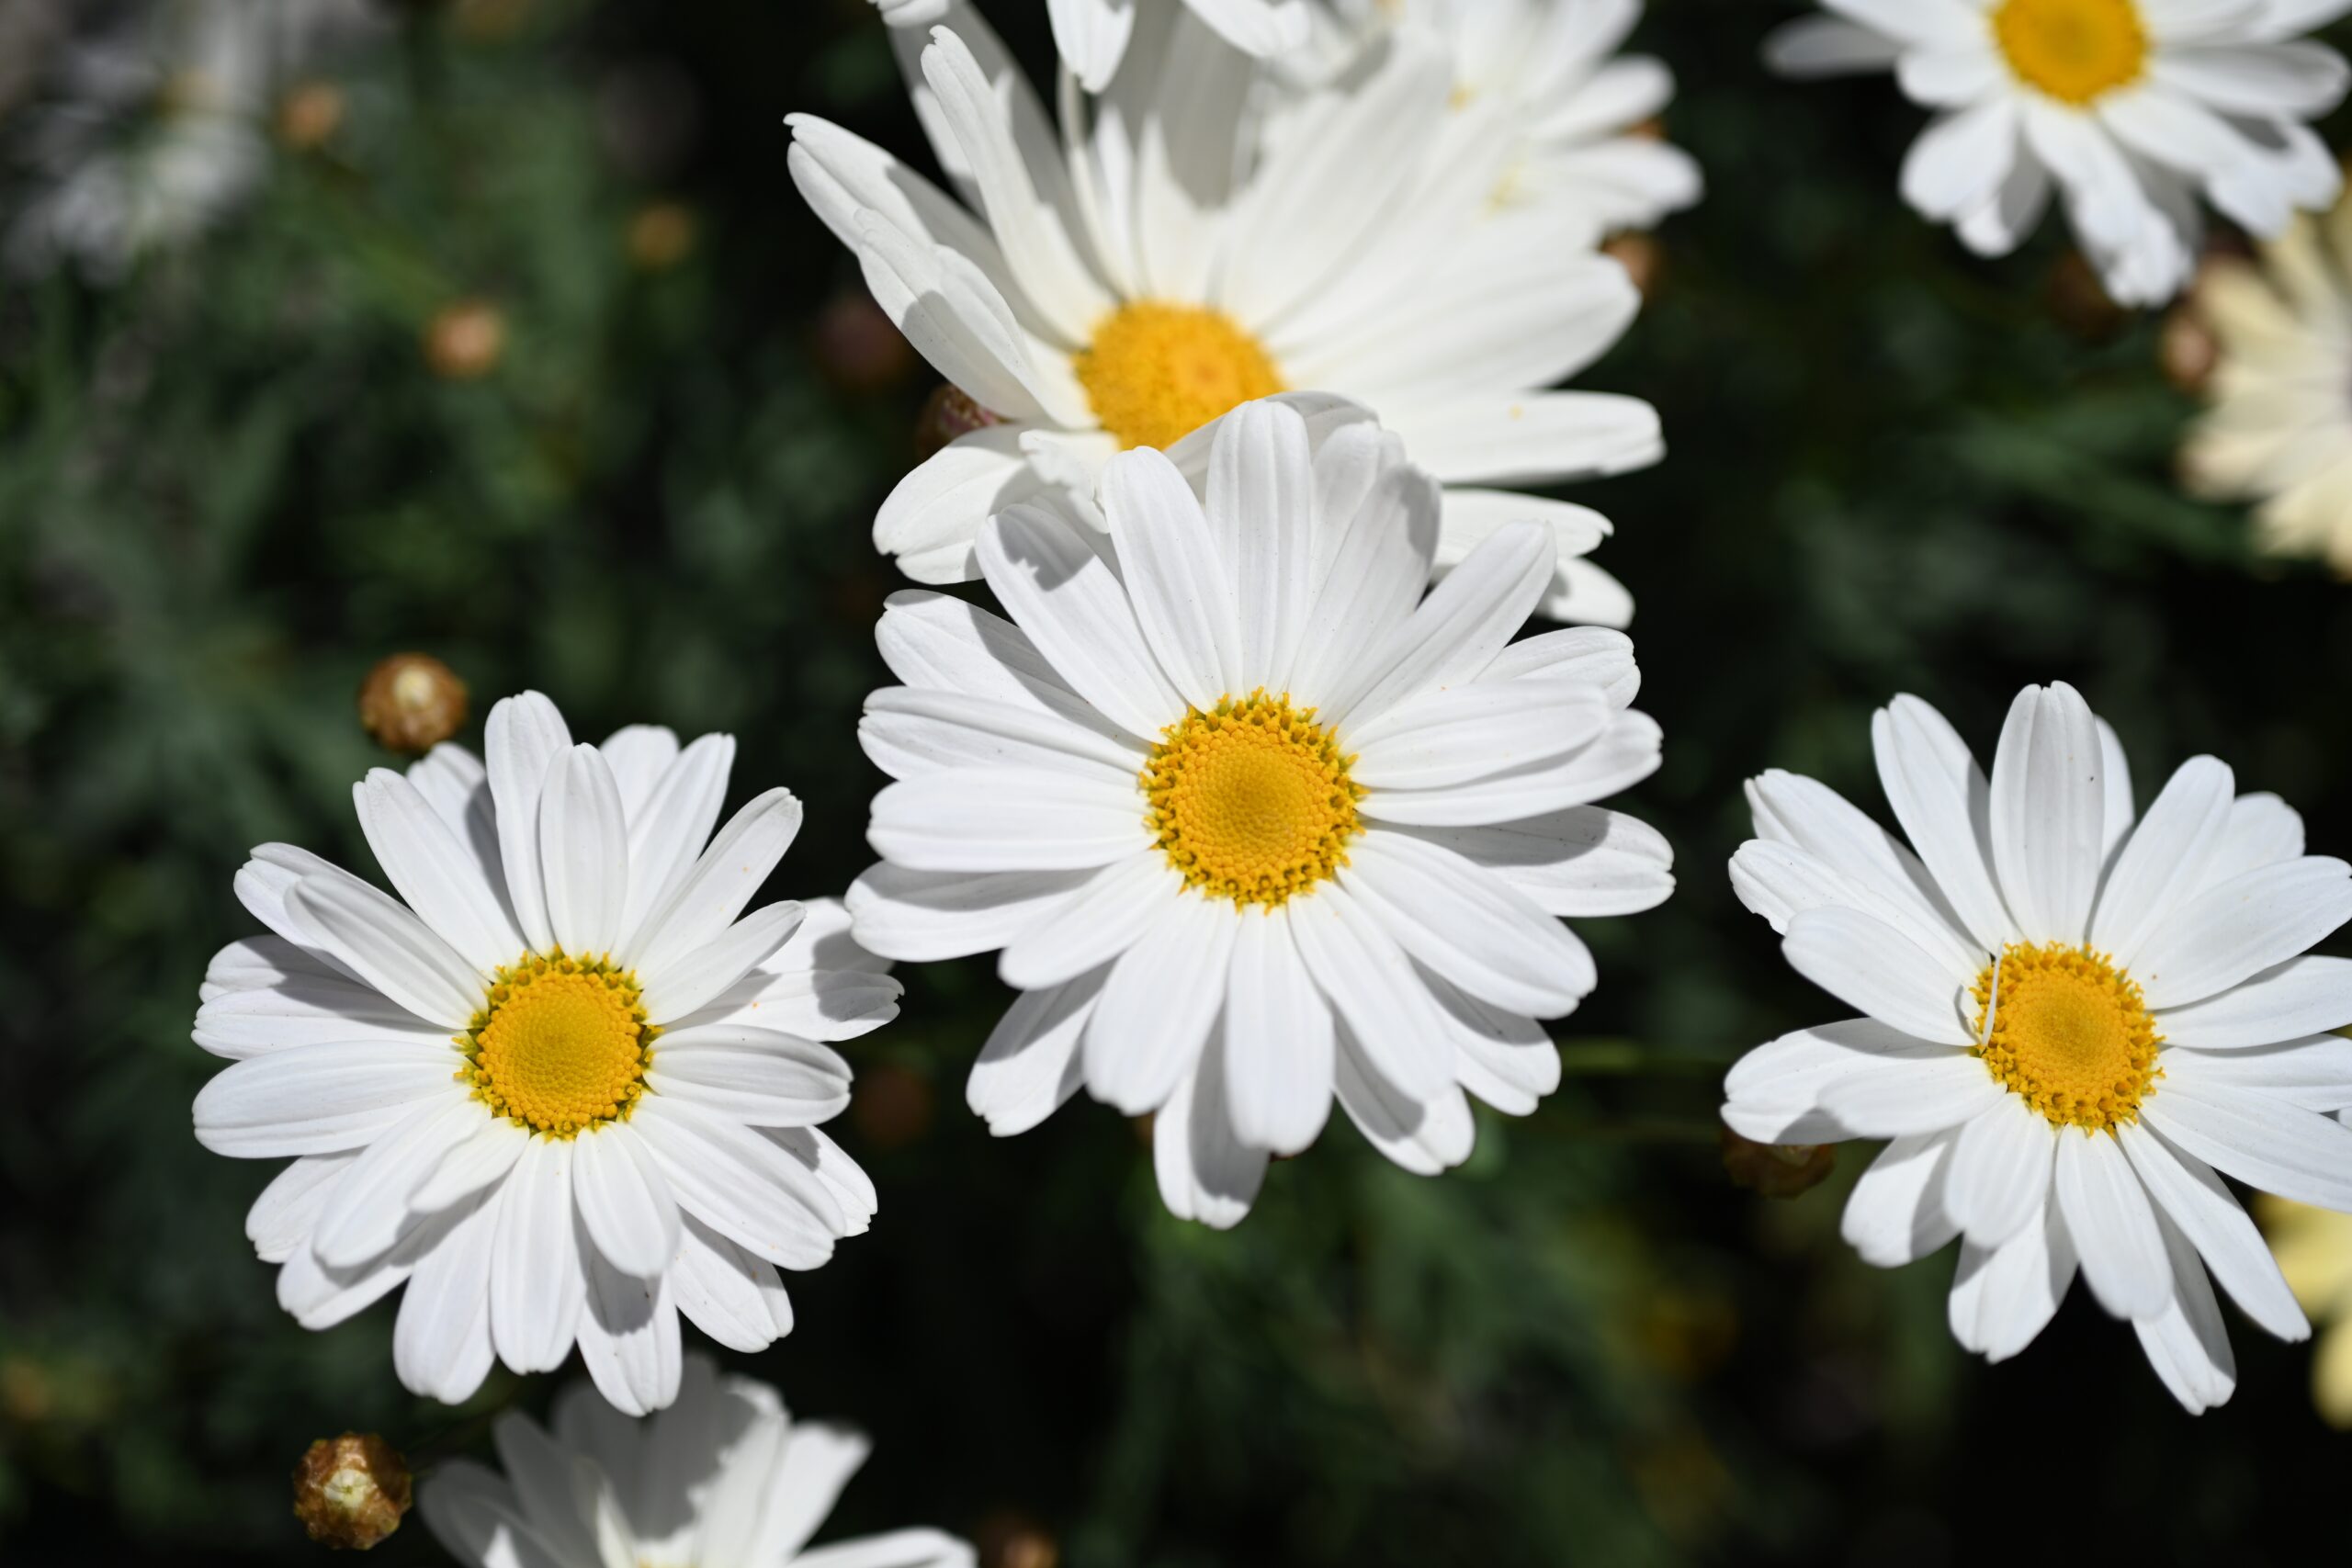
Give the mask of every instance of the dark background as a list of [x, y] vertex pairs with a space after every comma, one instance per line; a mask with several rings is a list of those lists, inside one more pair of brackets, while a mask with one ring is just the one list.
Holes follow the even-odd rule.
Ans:
[[[1623, 802], [1675, 840], [1683, 891], [1652, 915], [1581, 925], [1602, 960], [1601, 991], [1561, 1029], [1572, 1077], [1532, 1119], [1485, 1116], [1470, 1166], [1438, 1181], [1393, 1170], [1340, 1122], [1226, 1235], [1169, 1219], [1135, 1128], [1082, 1100], [1024, 1138], [997, 1144], [962, 1106], [962, 1077], [1006, 997], [986, 960], [912, 969], [902, 1020], [852, 1047], [860, 1102], [834, 1130], [881, 1185], [882, 1218], [792, 1290], [800, 1326], [769, 1354], [729, 1362], [777, 1382], [795, 1410], [865, 1427], [877, 1449], [826, 1532], [1033, 1522], [1072, 1564], [1944, 1563], [2085, 1549], [2155, 1562], [2271, 1562], [2346, 1537], [2338, 1505], [2352, 1446], [2310, 1411], [2307, 1348], [2278, 1346], [2232, 1311], [2242, 1382], [2231, 1404], [2192, 1420], [2080, 1289], [2024, 1356], [1990, 1369], [1957, 1350], [1942, 1325], [1951, 1255], [1891, 1274], [1859, 1264], [1835, 1233], [1856, 1149], [1826, 1187], [1773, 1203], [1726, 1181], [1712, 1130], [1720, 1069], [1743, 1048], [1840, 1010], [1789, 973], [1722, 873], [1747, 828], [1739, 781], [1770, 765], [1815, 773], [1878, 810], [1867, 717], [1899, 690], [1934, 701], [1984, 754], [2024, 682], [2072, 680], [2124, 736], [2143, 803], [2178, 759], [2209, 750], [2304, 811], [2316, 853], [2352, 847], [2352, 602], [2321, 569], [2257, 560], [2242, 514], [2180, 496], [2172, 455], [2193, 402], [2158, 373], [2158, 319], [2116, 316], [2070, 275], [2055, 225], [2015, 259], [1983, 264], [1900, 205], [1895, 170], [1920, 118], [1885, 78], [1806, 86], [1769, 78], [1757, 45], [1793, 6], [1759, 0], [1655, 0], [1641, 37], [1681, 78], [1668, 130], [1707, 169], [1709, 199], [1662, 228], [1653, 304], [1585, 384], [1657, 403], [1672, 452], [1657, 470], [1574, 491], [1621, 525], [1599, 558], [1634, 588], [1645, 707], [1666, 727], [1666, 768]], [[376, 659], [412, 647], [448, 660], [488, 704], [527, 684], [553, 694], [583, 736], [640, 719], [740, 737], [732, 803], [783, 782], [809, 807], [777, 893], [837, 893], [861, 868], [872, 771], [853, 741], [889, 570], [867, 538], [933, 378], [864, 311], [854, 267], [800, 205], [785, 175], [786, 111], [834, 117], [928, 166], [877, 21], [863, 0], [426, 6], [331, 70], [350, 111], [323, 151], [277, 150], [265, 189], [197, 245], [147, 260], [119, 285], [0, 280], [0, 1555], [11, 1564], [303, 1562], [284, 1478], [311, 1438], [379, 1429], [418, 1461], [485, 1450], [492, 1414], [543, 1407], [557, 1382], [497, 1374], [459, 1411], [409, 1398], [391, 1375], [391, 1302], [322, 1335], [282, 1315], [241, 1219], [273, 1168], [200, 1152], [188, 1102], [218, 1065], [187, 1040], [206, 958], [253, 926], [229, 886], [249, 844], [289, 839], [372, 873], [346, 790], [381, 754], [359, 728], [351, 694]], [[436, 377], [418, 345], [435, 312], [471, 298], [503, 312], [504, 355], [478, 379]], [[673, 265], [632, 261], [629, 225], [656, 200], [691, 211], [695, 243]], [[993, 19], [1038, 68], [1050, 58], [1036, 0], [996, 0]], [[442, 1561], [415, 1518], [378, 1557]]]

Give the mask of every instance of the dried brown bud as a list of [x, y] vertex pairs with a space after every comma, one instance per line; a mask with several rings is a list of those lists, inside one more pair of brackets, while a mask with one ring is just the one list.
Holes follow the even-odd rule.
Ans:
[[503, 356], [506, 336], [504, 317], [492, 304], [478, 299], [469, 299], [448, 306], [437, 313], [428, 324], [424, 340], [424, 355], [434, 373], [447, 379], [459, 380], [481, 378], [495, 368]]
[[342, 90], [330, 82], [314, 80], [295, 85], [280, 100], [277, 120], [277, 132], [282, 144], [297, 152], [314, 151], [331, 139], [343, 123], [347, 105]]
[[853, 1123], [866, 1142], [881, 1151], [896, 1150], [922, 1140], [933, 1124], [934, 1098], [929, 1079], [902, 1066], [884, 1061], [869, 1067], [858, 1076], [850, 1111]]
[[840, 390], [863, 394], [885, 391], [904, 382], [917, 364], [913, 350], [890, 319], [864, 291], [835, 294], [821, 309], [812, 333], [811, 350], [820, 372]]
[[1013, 1510], [1001, 1510], [984, 1517], [974, 1536], [981, 1568], [1056, 1568], [1059, 1561], [1058, 1546], [1053, 1535], [1034, 1520]]
[[2046, 310], [2064, 330], [2086, 343], [2107, 342], [2122, 331], [2131, 314], [2112, 299], [2095, 269], [2080, 251], [2071, 249], [2063, 254], [2050, 272], [2043, 290]]
[[1648, 233], [1628, 231], [1611, 236], [1600, 247], [1602, 253], [1619, 263], [1645, 301], [1654, 299], [1665, 271], [1666, 254], [1662, 245]]
[[957, 438], [978, 430], [1003, 423], [1003, 418], [978, 405], [970, 396], [953, 385], [942, 385], [930, 395], [918, 420], [915, 437], [917, 461], [926, 460]]
[[1768, 1198], [1783, 1199], [1795, 1198], [1825, 1180], [1835, 1168], [1836, 1145], [1776, 1145], [1751, 1141], [1724, 1127], [1720, 1133], [1723, 1165], [1735, 1185], [1752, 1190]]
[[2176, 306], [2166, 316], [2158, 341], [2158, 363], [2166, 378], [2179, 390], [2196, 396], [2205, 389], [2222, 355], [2216, 335], [2192, 302]]
[[692, 254], [698, 236], [698, 225], [694, 212], [684, 205], [674, 201], [658, 201], [639, 209], [628, 228], [627, 247], [631, 263], [643, 272], [657, 273], [672, 269]]
[[464, 682], [443, 661], [423, 653], [406, 652], [390, 656], [372, 667], [357, 695], [362, 727], [381, 744], [391, 750], [418, 755], [455, 734], [464, 724], [468, 712], [468, 690]]
[[451, 7], [458, 32], [467, 39], [477, 42], [500, 42], [518, 33], [529, 19], [534, 0], [455, 0]]
[[395, 1532], [412, 1502], [412, 1479], [404, 1458], [379, 1435], [351, 1433], [313, 1442], [293, 1473], [294, 1512], [312, 1540], [334, 1550], [368, 1550]]

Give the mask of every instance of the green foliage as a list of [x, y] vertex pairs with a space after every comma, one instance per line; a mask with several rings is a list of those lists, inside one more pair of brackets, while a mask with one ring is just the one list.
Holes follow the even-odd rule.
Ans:
[[[836, 1528], [977, 1527], [1006, 1509], [1046, 1522], [1074, 1565], [1955, 1562], [2041, 1540], [2179, 1559], [2266, 1560], [2275, 1505], [2325, 1507], [2346, 1450], [2307, 1413], [2305, 1352], [2234, 1324], [2243, 1386], [2232, 1405], [2192, 1424], [2082, 1292], [2018, 1363], [1988, 1370], [1954, 1350], [1941, 1325], [1947, 1262], [1876, 1274], [1837, 1239], [1838, 1182], [1784, 1204], [1731, 1188], [1712, 1143], [1718, 1071], [1745, 1046], [1832, 1013], [1730, 897], [1721, 865], [1746, 833], [1738, 781], [1770, 765], [1813, 773], [1874, 806], [1869, 711], [1905, 689], [1939, 704], [1984, 751], [2019, 683], [2068, 678], [2120, 727], [2146, 795], [2179, 757], [2210, 750], [2303, 808], [2322, 852], [2352, 844], [2352, 751], [2342, 723], [2352, 605], [2318, 570], [2257, 561], [2239, 514], [2182, 498], [2169, 456], [2189, 406], [2155, 372], [2153, 321], [2068, 322], [2048, 302], [2063, 237], [1982, 264], [1899, 205], [1894, 169], [1917, 118], [1883, 80], [1802, 87], [1766, 77], [1755, 45], [1783, 6], [1660, 0], [1645, 34], [1681, 76], [1672, 130], [1709, 170], [1708, 203], [1666, 226], [1656, 303], [1587, 383], [1657, 402], [1674, 452], [1660, 469], [1576, 491], [1620, 522], [1600, 559], [1635, 589], [1646, 707], [1666, 726], [1668, 767], [1629, 802], [1677, 842], [1683, 892], [1661, 912], [1589, 926], [1604, 987], [1570, 1021], [1571, 1082], [1531, 1120], [1485, 1117], [1472, 1166], [1438, 1182], [1396, 1172], [1343, 1127], [1272, 1174], [1258, 1213], [1228, 1235], [1170, 1220], [1134, 1131], [1091, 1103], [998, 1145], [960, 1107], [961, 1077], [1006, 997], [983, 961], [914, 972], [903, 1020], [851, 1054], [915, 1111], [894, 1122], [864, 1100], [842, 1135], [882, 1187], [877, 1227], [793, 1288], [800, 1327], [744, 1369], [877, 1439]], [[874, 507], [906, 467], [926, 375], [883, 342], [846, 353], [857, 278], [786, 182], [784, 112], [817, 109], [911, 154], [919, 138], [868, 6], [549, 4], [498, 37], [424, 7], [337, 73], [349, 117], [322, 152], [277, 151], [266, 189], [209, 238], [103, 290], [59, 278], [0, 292], [0, 1537], [9, 1563], [301, 1562], [284, 1477], [312, 1437], [377, 1428], [423, 1462], [483, 1448], [490, 1412], [544, 1406], [551, 1384], [499, 1375], [462, 1411], [410, 1399], [390, 1375], [390, 1303], [324, 1335], [297, 1328], [243, 1241], [242, 1213], [269, 1174], [198, 1150], [187, 1106], [215, 1066], [186, 1037], [206, 958], [253, 925], [229, 890], [248, 845], [287, 839], [371, 871], [345, 792], [382, 755], [358, 728], [351, 694], [376, 659], [412, 647], [448, 660], [487, 703], [526, 685], [550, 692], [587, 735], [640, 718], [739, 735], [736, 797], [785, 782], [809, 804], [784, 890], [836, 893], [860, 869], [872, 772], [854, 742], [888, 568], [866, 542]], [[476, 379], [436, 377], [421, 345], [442, 310], [478, 299], [504, 319], [504, 354]], [[630, 224], [654, 200], [692, 211], [695, 245], [670, 267], [632, 260]], [[999, 20], [1033, 62], [1045, 59], [1041, 6], [997, 0]], [[415, 1526], [380, 1550], [394, 1563], [439, 1560]]]

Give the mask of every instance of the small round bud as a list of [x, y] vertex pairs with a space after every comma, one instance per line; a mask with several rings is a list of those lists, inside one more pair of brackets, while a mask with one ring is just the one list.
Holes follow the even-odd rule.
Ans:
[[295, 152], [313, 152], [330, 140], [343, 123], [347, 105], [342, 90], [332, 83], [316, 80], [296, 84], [279, 102], [276, 129], [280, 142]]
[[293, 1473], [294, 1513], [312, 1540], [334, 1550], [368, 1550], [394, 1534], [412, 1502], [412, 1479], [404, 1458], [379, 1435], [350, 1432], [334, 1438], [321, 1438], [311, 1446]]
[[371, 669], [357, 695], [359, 714], [364, 728], [379, 743], [394, 751], [419, 755], [455, 734], [464, 724], [468, 714], [468, 690], [464, 682], [443, 661], [423, 653], [404, 652], [387, 657]]
[[1799, 1196], [1825, 1180], [1835, 1168], [1836, 1145], [1776, 1145], [1751, 1141], [1724, 1127], [1720, 1132], [1723, 1164], [1734, 1185], [1755, 1190], [1767, 1198], [1788, 1199]]
[[978, 405], [970, 396], [953, 385], [942, 385], [930, 395], [918, 420], [915, 434], [917, 461], [925, 460], [958, 438], [978, 430], [1003, 423], [1003, 418]]
[[484, 300], [469, 299], [452, 304], [436, 313], [428, 324], [424, 338], [424, 354], [434, 373], [447, 380], [479, 379], [494, 369], [502, 359], [506, 339], [505, 319], [496, 308]]
[[1617, 261], [1645, 302], [1654, 299], [1664, 274], [1666, 260], [1665, 250], [1654, 236], [1642, 232], [1627, 231], [1612, 235], [1600, 247], [1602, 254]]
[[885, 391], [903, 382], [917, 364], [913, 350], [887, 314], [863, 291], [834, 294], [822, 307], [813, 329], [811, 349], [820, 370], [836, 389], [864, 395]]
[[2203, 392], [2222, 356], [2218, 340], [2194, 302], [2176, 306], [2165, 317], [2158, 340], [2157, 361], [2167, 380], [2181, 391], [2193, 395]]
[[909, 1068], [888, 1061], [870, 1066], [858, 1076], [850, 1111], [852, 1122], [866, 1143], [886, 1153], [919, 1142], [930, 1130], [933, 1118], [934, 1097], [930, 1080]]
[[974, 1536], [981, 1568], [1057, 1568], [1059, 1558], [1058, 1545], [1052, 1534], [1029, 1517], [1013, 1510], [1000, 1510], [983, 1519]]
[[676, 266], [693, 253], [698, 235], [698, 223], [691, 209], [676, 201], [657, 201], [641, 208], [630, 220], [626, 245], [631, 264], [645, 273], [660, 273]]

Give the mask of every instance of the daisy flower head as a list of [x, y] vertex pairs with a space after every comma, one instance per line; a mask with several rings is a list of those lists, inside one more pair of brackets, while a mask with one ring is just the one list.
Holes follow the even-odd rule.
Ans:
[[609, 1408], [586, 1384], [573, 1383], [556, 1397], [550, 1430], [518, 1412], [503, 1415], [492, 1428], [503, 1474], [469, 1460], [443, 1463], [423, 1485], [419, 1506], [429, 1529], [445, 1548], [470, 1568], [605, 1568], [618, 1562], [638, 1568], [971, 1568], [977, 1559], [970, 1546], [934, 1529], [909, 1529], [814, 1548], [807, 1546], [870, 1450], [865, 1437], [835, 1425], [793, 1420], [772, 1386], [747, 1378], [721, 1376], [707, 1356], [686, 1357], [674, 1405], [637, 1420]]
[[1623, 634], [1578, 627], [1510, 643], [1553, 577], [1555, 534], [1539, 521], [1499, 526], [1424, 598], [1439, 524], [1439, 487], [1362, 408], [1308, 393], [1246, 405], [1169, 449], [1126, 452], [1104, 466], [1095, 526], [1061, 496], [1008, 508], [981, 531], [979, 565], [1012, 621], [929, 592], [895, 596], [876, 637], [901, 684], [872, 694], [860, 735], [869, 755], [898, 781], [876, 796], [869, 839], [882, 858], [848, 896], [858, 940], [877, 953], [922, 961], [1000, 950], [1000, 975], [1023, 994], [987, 1043], [968, 1083], [968, 1101], [1000, 1136], [1035, 1127], [1081, 1087], [1124, 1113], [1153, 1113], [1156, 1175], [1171, 1212], [1221, 1227], [1238, 1222], [1258, 1192], [1269, 1156], [1308, 1147], [1338, 1102], [1369, 1140], [1405, 1168], [1432, 1175], [1466, 1158], [1474, 1137], [1467, 1096], [1523, 1114], [1558, 1083], [1558, 1055], [1539, 1021], [1567, 1014], [1597, 981], [1590, 953], [1555, 916], [1629, 914], [1668, 896], [1670, 852], [1657, 832], [1593, 803], [1646, 776], [1659, 761], [1659, 728], [1630, 706], [1638, 674]]
[[[1226, 43], [1255, 58], [1277, 57], [1308, 43], [1315, 17], [1306, 0], [1046, 0], [1057, 50], [1081, 87], [1093, 94], [1108, 87], [1139, 29], [1150, 44], [1160, 37], [1148, 20], [1139, 28], [1138, 17], [1157, 9], [1172, 9], [1180, 3]], [[875, 0], [886, 21], [898, 28], [927, 28], [946, 18], [956, 7], [955, 0]]]
[[1830, 13], [1786, 26], [1768, 43], [1768, 58], [1786, 74], [1811, 75], [1892, 68], [1906, 95], [1937, 115], [1903, 165], [1903, 194], [1925, 217], [1952, 224], [1970, 249], [1992, 256], [2012, 252], [2039, 222], [2054, 196], [2061, 200], [2077, 240], [2119, 304], [2152, 306], [2171, 299], [2189, 279], [2202, 239], [2198, 196], [2256, 235], [2279, 234], [2297, 209], [2326, 208], [2340, 188], [2338, 164], [2309, 125], [2343, 99], [2348, 71], [2338, 53], [2299, 36], [2350, 8], [2345, 0], [1821, 0]]
[[2253, 519], [2261, 548], [2277, 555], [2322, 557], [2340, 574], [2352, 575], [2352, 201], [2343, 201], [2323, 220], [2299, 216], [2282, 236], [2260, 247], [2256, 262], [2220, 257], [2202, 267], [2193, 298], [2196, 313], [2212, 333], [2219, 355], [2205, 389], [2211, 407], [2190, 429], [2182, 450], [2182, 467], [2189, 488], [2212, 499], [2257, 502]]
[[616, 1406], [636, 1413], [669, 1404], [680, 1379], [679, 1313], [729, 1348], [758, 1350], [791, 1327], [777, 1269], [813, 1269], [875, 1213], [873, 1185], [818, 1126], [847, 1105], [851, 1070], [831, 1045], [895, 1017], [899, 987], [849, 939], [840, 907], [778, 902], [743, 912], [797, 833], [802, 808], [783, 788], [756, 796], [713, 835], [734, 753], [731, 737], [707, 735], [683, 749], [668, 729], [633, 726], [598, 745], [576, 744], [552, 702], [528, 692], [492, 710], [484, 760], [444, 743], [404, 773], [379, 768], [353, 791], [363, 831], [398, 897], [290, 844], [262, 845], [235, 879], [240, 900], [272, 933], [231, 943], [209, 966], [194, 1040], [233, 1064], [204, 1087], [193, 1107], [198, 1141], [232, 1157], [294, 1158], [252, 1208], [247, 1231], [263, 1260], [279, 1264], [278, 1301], [306, 1328], [331, 1327], [405, 1282], [393, 1345], [397, 1372], [409, 1389], [453, 1404], [472, 1393], [497, 1358], [518, 1373], [554, 1370], [577, 1342], [594, 1382]]
[[1595, 243], [1612, 231], [1651, 228], [1668, 214], [1694, 205], [1703, 190], [1701, 171], [1692, 157], [1651, 132], [1650, 124], [1673, 98], [1674, 78], [1663, 61], [1617, 52], [1643, 15], [1643, 0], [1337, 0], [1322, 16], [1340, 50], [1399, 25], [1423, 28], [1451, 41], [1455, 68], [1453, 99], [1457, 110], [1489, 102], [1506, 106], [1519, 140], [1495, 194], [1504, 206], [1554, 205], [1584, 217]]
[[[1632, 398], [1547, 389], [1609, 348], [1636, 313], [1639, 297], [1621, 266], [1588, 251], [1589, 221], [1553, 205], [1497, 211], [1490, 198], [1516, 147], [1514, 116], [1501, 104], [1453, 108], [1453, 61], [1443, 41], [1420, 29], [1385, 33], [1332, 83], [1288, 105], [1270, 131], [1262, 73], [1181, 7], [1142, 9], [1136, 25], [1153, 35], [1105, 95], [1085, 96], [1066, 79], [1058, 130], [976, 13], [960, 6], [914, 57], [917, 106], [960, 203], [876, 146], [820, 119], [795, 115], [791, 173], [814, 210], [858, 257], [874, 296], [945, 379], [1003, 421], [961, 436], [908, 475], [878, 513], [875, 540], [915, 581], [945, 584], [978, 575], [976, 542], [989, 515], [1052, 489], [1084, 502], [1105, 463], [1126, 448], [1166, 448], [1239, 403], [1288, 389], [1330, 391], [1369, 406], [1447, 486], [1435, 563], [1450, 567], [1506, 517], [1544, 516], [1570, 541], [1589, 536], [1600, 520], [1588, 509], [1491, 489], [1619, 471], [1654, 462], [1662, 450], [1655, 411]], [[1631, 597], [1576, 548], [1563, 548], [1543, 607], [1559, 619], [1623, 624]]]
[[2235, 1371], [2211, 1280], [2273, 1335], [2301, 1340], [2309, 1326], [2261, 1237], [2217, 1171], [2279, 1196], [2352, 1212], [2352, 1131], [2333, 1117], [2352, 1103], [2352, 1041], [2326, 1032], [2352, 1021], [2352, 962], [2305, 953], [2352, 915], [2352, 865], [2304, 853], [2301, 819], [2273, 795], [2237, 795], [2231, 769], [2209, 756], [2185, 762], [2135, 822], [2129, 773], [2114, 737], [2068, 685], [2022, 691], [2001, 734], [1989, 781], [1944, 717], [1917, 697], [1897, 697], [1872, 723], [1879, 774], [1908, 847], [1822, 784], [1775, 772], [1749, 784], [1758, 834], [1731, 862], [1738, 897], [1781, 932], [1792, 966], [1865, 1016], [1794, 1032], [1752, 1051], [1730, 1071], [1724, 1119], [1738, 1134], [1778, 1145], [1892, 1139], [1853, 1190], [1843, 1234], [1868, 1262], [1892, 1268], [1962, 1239], [1948, 1317], [1959, 1342], [1996, 1361], [2020, 1352], [2050, 1320], [2078, 1269], [2109, 1314], [2130, 1321], [2161, 1381], [2193, 1413], [2227, 1400]]

